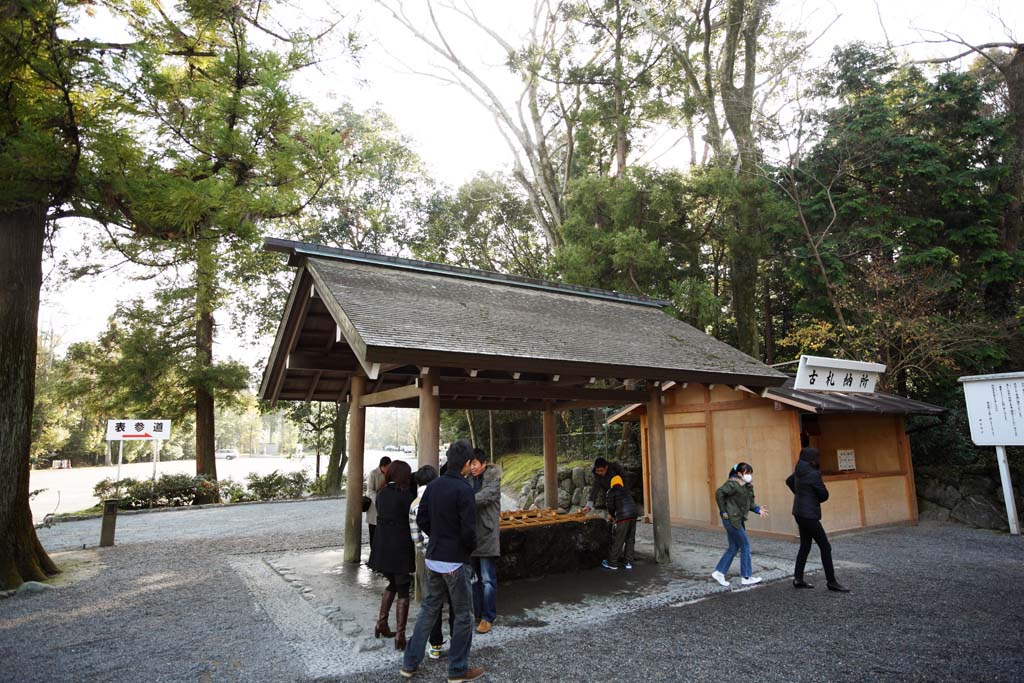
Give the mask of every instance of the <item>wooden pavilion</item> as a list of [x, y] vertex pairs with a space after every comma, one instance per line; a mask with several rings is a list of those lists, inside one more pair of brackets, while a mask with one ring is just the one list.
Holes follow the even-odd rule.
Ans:
[[[656, 560], [668, 561], [671, 536], [662, 382], [713, 383], [757, 389], [781, 385], [786, 376], [661, 311], [667, 302], [601, 290], [270, 238], [264, 248], [289, 255], [289, 265], [297, 269], [259, 392], [263, 400], [350, 401], [350, 443], [344, 553], [345, 561], [358, 563], [361, 532], [361, 489], [364, 470], [365, 409], [374, 405], [419, 408], [418, 463], [438, 466], [440, 408], [543, 411], [545, 499], [549, 507], [557, 507], [555, 413], [572, 408], [645, 404], [647, 432], [646, 445]], [[624, 379], [637, 380], [643, 389], [620, 389]]]

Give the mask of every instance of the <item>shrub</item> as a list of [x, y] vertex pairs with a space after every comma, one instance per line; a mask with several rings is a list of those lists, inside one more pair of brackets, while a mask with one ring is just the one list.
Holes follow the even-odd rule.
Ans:
[[247, 476], [248, 488], [257, 500], [271, 500], [301, 498], [310, 485], [310, 479], [307, 473], [303, 471], [296, 472], [285, 475], [276, 470], [264, 476], [253, 473]]
[[256, 497], [246, 489], [244, 485], [229, 478], [218, 482], [221, 501], [227, 503], [232, 503], [247, 502], [256, 500]]

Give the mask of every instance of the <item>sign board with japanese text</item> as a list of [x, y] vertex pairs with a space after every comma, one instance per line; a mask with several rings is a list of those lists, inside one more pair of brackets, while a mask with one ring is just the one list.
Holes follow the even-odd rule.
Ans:
[[883, 364], [801, 355], [794, 386], [795, 389], [855, 393], [873, 393], [879, 376], [887, 368]]
[[105, 440], [112, 441], [137, 440], [141, 441], [150, 440], [169, 440], [171, 431], [171, 420], [142, 420], [122, 419], [120, 420], [108, 420]]
[[1024, 372], [993, 375], [967, 376], [958, 379], [963, 385], [968, 413], [972, 440], [977, 446], [1013, 446], [1024, 445]]
[[837, 449], [838, 470], [843, 471], [849, 471], [856, 470], [855, 451], [852, 449]]

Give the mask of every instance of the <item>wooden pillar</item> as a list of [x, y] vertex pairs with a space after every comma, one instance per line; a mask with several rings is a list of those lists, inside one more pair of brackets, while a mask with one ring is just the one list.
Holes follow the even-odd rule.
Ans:
[[430, 368], [421, 373], [419, 395], [418, 458], [419, 467], [429, 464], [439, 471], [440, 421], [440, 402], [439, 397], [435, 392], [438, 385], [439, 371], [435, 368]]
[[554, 410], [545, 410], [543, 414], [544, 473], [544, 490], [545, 506], [552, 509], [558, 509], [557, 453], [557, 427]]
[[651, 512], [654, 528], [655, 560], [659, 563], [670, 562], [671, 528], [669, 493], [663, 399], [663, 393], [660, 387], [651, 385], [647, 407], [648, 441], [651, 485]]
[[641, 451], [641, 457], [643, 484], [644, 508], [644, 521], [650, 523], [652, 518], [651, 515], [651, 507], [650, 468], [648, 438], [648, 425], [646, 415], [641, 415], [640, 419]]
[[347, 466], [347, 486], [343, 560], [348, 563], [359, 564], [361, 557], [363, 481], [364, 473], [365, 409], [361, 402], [366, 386], [366, 378], [360, 375], [352, 376], [350, 393], [351, 399], [349, 418], [350, 431], [348, 444], [349, 450], [349, 458]]

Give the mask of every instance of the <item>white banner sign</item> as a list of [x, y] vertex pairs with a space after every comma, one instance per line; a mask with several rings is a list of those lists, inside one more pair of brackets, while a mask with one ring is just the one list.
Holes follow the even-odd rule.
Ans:
[[171, 425], [171, 420], [134, 420], [125, 419], [121, 420], [107, 420], [106, 440], [110, 441], [155, 440], [166, 440], [170, 439]]
[[995, 375], [969, 376], [958, 378], [963, 383], [973, 443], [980, 446], [1011, 446], [1024, 445], [1024, 372]]
[[887, 368], [883, 364], [801, 355], [794, 387], [796, 389], [856, 393], [874, 393], [879, 375]]

